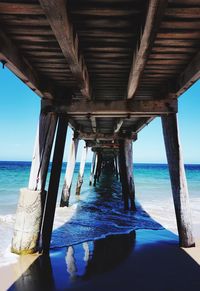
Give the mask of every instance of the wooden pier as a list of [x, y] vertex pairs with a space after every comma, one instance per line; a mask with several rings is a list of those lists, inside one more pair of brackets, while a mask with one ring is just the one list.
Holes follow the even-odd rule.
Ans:
[[[101, 172], [102, 162], [108, 160], [113, 162], [113, 175], [120, 175], [125, 209], [135, 210], [135, 193], [133, 173], [132, 143], [139, 137], [139, 132], [156, 117], [161, 117], [174, 201], [181, 246], [188, 247], [195, 245], [192, 233], [188, 193], [177, 123], [178, 97], [190, 87], [200, 76], [200, 0], [93, 0], [58, 0], [54, 1], [46, 0], [17, 1], [17, 0], [0, 1], [0, 62], [7, 67], [41, 98], [41, 111], [28, 188], [22, 190], [23, 199], [20, 200], [17, 215], [17, 220], [12, 245], [12, 251], [20, 254], [35, 252], [39, 245], [44, 252], [48, 252], [53, 222], [67, 129], [69, 125], [74, 131], [74, 136], [71, 142], [71, 153], [68, 163], [60, 206], [68, 206], [78, 143], [81, 139], [86, 142], [82, 157], [76, 194], [80, 195], [88, 146], [92, 148], [94, 155], [91, 171], [90, 185], [98, 182]], [[46, 185], [47, 170], [54, 140], [55, 144], [49, 185]], [[32, 227], [27, 235], [24, 221]], [[27, 209], [35, 209], [36, 213], [31, 215]]]

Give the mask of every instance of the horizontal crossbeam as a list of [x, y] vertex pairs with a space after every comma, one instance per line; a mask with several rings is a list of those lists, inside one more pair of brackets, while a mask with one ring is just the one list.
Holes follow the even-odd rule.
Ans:
[[84, 100], [72, 102], [71, 104], [67, 105], [63, 104], [59, 104], [49, 100], [42, 100], [42, 108], [43, 110], [66, 114], [73, 117], [78, 116], [84, 116], [88, 115], [89, 117], [93, 116], [102, 117], [118, 117], [123, 116], [129, 118], [137, 116], [140, 117], [145, 117], [158, 116], [177, 112], [177, 99], [165, 99], [163, 100], [155, 100], [157, 101], [149, 100], [141, 101], [137, 100], [129, 101], [125, 100], [109, 101], [86, 101]]
[[94, 140], [103, 141], [114, 141], [120, 139], [125, 139], [123, 138], [134, 140], [138, 139], [137, 138], [137, 134], [133, 132], [131, 132], [123, 134], [113, 133], [114, 134], [97, 133], [88, 133], [80, 132], [78, 136], [81, 139], [83, 139], [87, 141], [96, 141]]

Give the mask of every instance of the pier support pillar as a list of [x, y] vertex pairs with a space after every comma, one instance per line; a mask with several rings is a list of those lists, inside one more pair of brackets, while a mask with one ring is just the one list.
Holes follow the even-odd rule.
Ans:
[[170, 114], [170, 115], [162, 117], [162, 125], [168, 163], [171, 182], [173, 198], [174, 202], [177, 224], [179, 236], [180, 246], [183, 247], [190, 247], [194, 246], [194, 238], [192, 232], [191, 213], [190, 215], [189, 197], [187, 184], [184, 166], [182, 154], [178, 130], [177, 118], [176, 114]]
[[99, 179], [101, 172], [102, 158], [102, 154], [99, 152], [97, 152], [96, 157], [95, 167], [94, 172], [94, 181], [93, 186], [97, 186], [96, 185], [97, 180], [99, 183]]
[[68, 207], [69, 205], [70, 192], [72, 183], [75, 165], [78, 146], [79, 141], [78, 137], [76, 133], [74, 133], [74, 137], [72, 139], [70, 149], [69, 157], [68, 159], [66, 172], [65, 176], [64, 183], [61, 196], [60, 207]]
[[119, 171], [118, 158], [116, 154], [114, 157], [114, 168], [117, 181], [119, 177]]
[[30, 175], [28, 188], [20, 189], [20, 196], [17, 209], [15, 226], [14, 227], [14, 233], [12, 241], [11, 251], [18, 254], [28, 254], [36, 252], [38, 248], [43, 211], [44, 202], [46, 193], [45, 190], [45, 186], [49, 163], [52, 146], [57, 122], [57, 118], [56, 114], [52, 113], [45, 113], [41, 112], [40, 117], [35, 143]]
[[[135, 188], [133, 176], [133, 167], [132, 146], [132, 140], [126, 139], [122, 139], [124, 140], [120, 140], [119, 155], [119, 161], [121, 170], [120, 171], [120, 178], [122, 186], [122, 195], [123, 193], [124, 206], [125, 210], [132, 209], [130, 210], [134, 210], [136, 209], [135, 204]], [[129, 203], [130, 201], [130, 205], [129, 207]]]
[[97, 158], [96, 156], [96, 152], [93, 152], [93, 156], [91, 164], [90, 178], [89, 185], [91, 186], [93, 181], [95, 168], [96, 162], [96, 158]]
[[76, 195], [80, 195], [81, 185], [82, 187], [84, 173], [85, 165], [87, 157], [88, 147], [89, 146], [85, 145], [82, 152], [80, 166], [78, 178], [76, 189]]
[[67, 129], [68, 125], [68, 120], [66, 117], [62, 116], [59, 119], [56, 139], [53, 158], [51, 171], [49, 184], [48, 191], [45, 203], [44, 213], [42, 225], [42, 249], [44, 253], [48, 253], [49, 251], [51, 236], [55, 211], [57, 197], [59, 185], [60, 177], [62, 166], [63, 156], [66, 138]]

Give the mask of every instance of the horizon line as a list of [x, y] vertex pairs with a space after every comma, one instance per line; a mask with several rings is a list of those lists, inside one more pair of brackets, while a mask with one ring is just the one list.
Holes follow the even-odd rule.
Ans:
[[[133, 165], [138, 164], [151, 164], [164, 165], [168, 165], [168, 163], [164, 162], [133, 162]], [[32, 163], [32, 161], [28, 160], [0, 160], [0, 162], [19, 162], [24, 163], [22, 162]], [[185, 163], [183, 164], [185, 165], [200, 165], [200, 162], [187, 162]], [[86, 163], [90, 163], [91, 165], [91, 161], [86, 161]], [[80, 163], [80, 161], [76, 161], [76, 165], [78, 163]], [[67, 161], [63, 161], [63, 163], [67, 163]], [[52, 161], [49, 162], [52, 163]]]

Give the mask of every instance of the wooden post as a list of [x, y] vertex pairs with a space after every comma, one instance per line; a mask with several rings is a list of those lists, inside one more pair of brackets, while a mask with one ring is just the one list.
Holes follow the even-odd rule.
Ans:
[[40, 118], [38, 127], [36, 137], [32, 162], [30, 175], [28, 188], [31, 190], [44, 190], [45, 186], [48, 169], [53, 140], [55, 134], [55, 130], [57, 122], [57, 117], [55, 113], [44, 113], [40, 112]]
[[66, 136], [68, 123], [68, 119], [66, 117], [60, 116], [59, 120], [56, 139], [53, 159], [51, 171], [49, 184], [47, 197], [46, 197], [44, 213], [43, 221], [42, 226], [42, 248], [44, 253], [48, 253], [50, 244], [52, 230], [55, 211], [57, 196], [59, 185], [63, 156], [64, 151]]
[[93, 186], [96, 186], [97, 177], [97, 173], [99, 160], [99, 154], [97, 151], [96, 156], [94, 168], [94, 179]]
[[92, 160], [91, 164], [90, 179], [89, 184], [91, 187], [93, 180], [95, 167], [96, 161], [96, 151], [95, 153], [94, 151]]
[[83, 178], [85, 166], [86, 161], [87, 157], [88, 147], [87, 145], [85, 146], [84, 147], [82, 153], [80, 165], [79, 173], [76, 189], [76, 195], [80, 195], [80, 192], [83, 181]]
[[68, 159], [67, 166], [64, 183], [62, 191], [61, 199], [60, 203], [60, 207], [68, 207], [69, 205], [70, 192], [72, 183], [75, 165], [78, 146], [79, 141], [78, 137], [75, 132], [71, 142], [70, 153]]
[[192, 232], [191, 213], [190, 215], [189, 197], [187, 184], [184, 166], [182, 154], [181, 147], [179, 139], [178, 127], [176, 114], [170, 114], [170, 115], [162, 117], [162, 125], [168, 163], [171, 182], [174, 203], [177, 222], [178, 231], [179, 235], [180, 246], [185, 247], [189, 247], [194, 246], [194, 238]]
[[43, 210], [46, 192], [45, 191], [45, 186], [49, 163], [52, 146], [57, 122], [57, 118], [56, 114], [52, 113], [47, 113], [41, 112], [40, 115], [39, 124], [36, 137], [31, 169], [28, 188], [20, 189], [20, 196], [16, 216], [16, 221], [14, 229], [14, 233], [12, 241], [12, 245], [11, 249], [13, 253], [22, 254], [33, 253], [37, 251], [38, 247]]
[[117, 181], [119, 177], [118, 178], [119, 174], [118, 163], [118, 159], [116, 154], [114, 157], [114, 168]]
[[132, 140], [126, 139], [122, 140], [120, 140], [119, 155], [120, 168], [121, 168], [120, 174], [120, 178], [122, 186], [122, 191], [124, 202], [124, 206], [125, 210], [129, 210], [129, 200], [130, 202], [130, 207], [131, 211], [136, 209], [135, 204], [135, 188], [133, 176], [133, 168], [132, 147]]
[[100, 174], [101, 176], [102, 166], [102, 153], [98, 153], [98, 161], [96, 174], [96, 178], [99, 183]]

